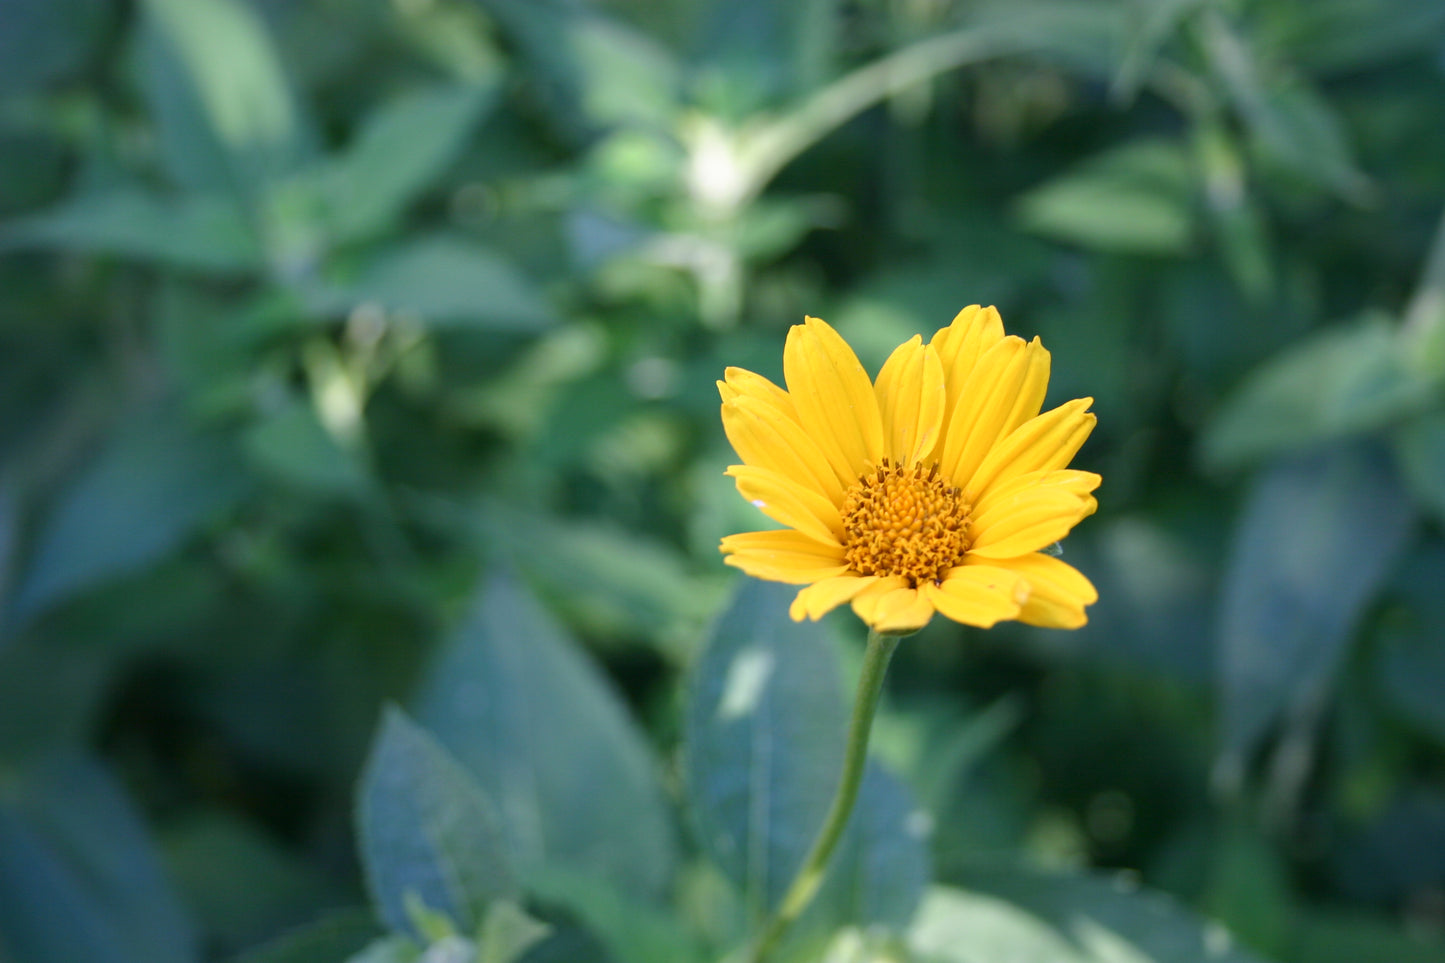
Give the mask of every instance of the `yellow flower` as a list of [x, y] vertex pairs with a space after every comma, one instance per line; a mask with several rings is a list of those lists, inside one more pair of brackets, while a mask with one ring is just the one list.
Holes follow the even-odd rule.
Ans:
[[826, 322], [813, 318], [791, 328], [783, 351], [786, 391], [756, 373], [730, 367], [719, 385], [726, 434], [744, 464], [727, 469], [742, 495], [785, 529], [732, 535], [721, 540], [727, 562], [758, 578], [803, 585], [789, 611], [793, 619], [816, 619], [846, 601], [869, 626], [881, 633], [908, 634], [926, 625], [936, 611], [956, 621], [985, 628], [1008, 618], [1046, 627], [1075, 628], [1087, 622], [1084, 607], [1098, 599], [1092, 584], [1072, 566], [1042, 552], [1095, 510], [1099, 475], [1065, 468], [1096, 424], [1086, 397], [1040, 414], [1050, 372], [1050, 356], [1040, 343], [1006, 335], [995, 308], [966, 307], [925, 346], [918, 335], [895, 350], [873, 383], [847, 343]]

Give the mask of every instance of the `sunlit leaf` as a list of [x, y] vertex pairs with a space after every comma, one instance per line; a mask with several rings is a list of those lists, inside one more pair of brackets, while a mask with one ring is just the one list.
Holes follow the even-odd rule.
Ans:
[[496, 575], [487, 581], [467, 618], [432, 667], [416, 701], [418, 718], [455, 754], [496, 802], [509, 851], [524, 880], [530, 871], [553, 867], [602, 879], [640, 900], [657, 899], [675, 870], [675, 838], [651, 749], [608, 682], [557, 624], [510, 578]]
[[361, 853], [371, 894], [382, 919], [395, 932], [415, 932], [412, 903], [447, 916], [458, 928], [470, 933], [480, 924], [490, 900], [515, 897], [516, 885], [496, 809], [492, 801], [448, 753], [398, 709], [388, 709], [362, 779], [358, 797], [357, 818]]

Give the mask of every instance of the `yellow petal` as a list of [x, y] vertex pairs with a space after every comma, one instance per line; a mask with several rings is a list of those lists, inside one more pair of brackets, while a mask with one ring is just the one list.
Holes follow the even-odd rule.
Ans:
[[772, 530], [736, 534], [724, 537], [719, 547], [723, 553], [744, 553], [767, 557], [782, 564], [832, 565], [844, 563], [842, 549], [835, 541], [821, 542], [801, 532], [790, 530]]
[[1058, 559], [1044, 554], [1035, 553], [1002, 561], [997, 564], [1020, 574], [1029, 584], [1029, 596], [1018, 617], [1021, 621], [1041, 627], [1074, 629], [1087, 623], [1084, 607], [1097, 601], [1097, 592], [1089, 580], [1074, 568]]
[[791, 605], [789, 612], [793, 621], [800, 621], [806, 618], [816, 621], [839, 605], [849, 601], [866, 588], [878, 580], [878, 576], [862, 576], [845, 574], [822, 579], [800, 591]]
[[738, 491], [768, 517], [824, 543], [838, 542], [842, 535], [842, 522], [837, 507], [820, 493], [808, 489], [786, 477], [768, 469], [751, 466], [731, 466], [725, 473], [735, 478]]
[[865, 623], [871, 626], [875, 623], [880, 601], [891, 592], [908, 587], [907, 579], [901, 576], [889, 576], [885, 577], [877, 577], [875, 581], [861, 590], [851, 601], [853, 610]]
[[817, 445], [794, 420], [772, 404], [754, 396], [740, 395], [722, 405], [722, 420], [727, 437], [745, 464], [767, 468], [821, 493], [835, 504], [842, 504], [845, 488]]
[[790, 329], [784, 349], [785, 379], [802, 427], [818, 444], [841, 479], [855, 480], [879, 461], [883, 453], [882, 421], [871, 381], [849, 345], [825, 322], [812, 317]]
[[925, 583], [923, 590], [940, 613], [954, 621], [983, 628], [990, 628], [999, 621], [1017, 618], [1021, 610], [1021, 603], [1027, 598], [1028, 586], [1018, 573], [994, 565], [972, 564], [952, 569], [941, 584]]
[[945, 423], [954, 409], [959, 395], [972, 370], [982, 354], [1005, 336], [1002, 321], [995, 308], [972, 305], [961, 310], [951, 324], [935, 333], [930, 343], [938, 353], [944, 369], [948, 397], [945, 406]]
[[874, 615], [873, 630], [885, 634], [910, 634], [923, 628], [931, 619], [936, 610], [926, 593], [913, 588], [901, 588], [888, 593], [879, 600]]
[[875, 388], [883, 420], [887, 456], [897, 464], [908, 466], [928, 461], [939, 439], [947, 396], [942, 365], [933, 349], [922, 344], [920, 336], [915, 336], [894, 351], [879, 374]]
[[1089, 436], [1097, 418], [1086, 410], [1094, 399], [1084, 398], [1071, 401], [1025, 422], [994, 446], [964, 487], [976, 497], [986, 494], [991, 485], [1003, 483], [1026, 473], [1064, 468]]
[[972, 511], [975, 524], [981, 519], [1009, 511], [1013, 505], [1026, 504], [1028, 493], [1034, 490], [1056, 488], [1071, 492], [1082, 499], [1098, 488], [1103, 478], [1096, 473], [1071, 469], [1029, 472], [994, 484], [974, 503]]
[[725, 556], [724, 563], [739, 569], [751, 577], [797, 585], [805, 585], [845, 574], [849, 567], [842, 563], [827, 565], [806, 566], [791, 564], [782, 564], [755, 553], [736, 553]]
[[727, 367], [724, 372], [725, 380], [717, 383], [724, 402], [728, 401], [740, 395], [756, 398], [769, 403], [790, 418], [797, 421], [797, 413], [792, 400], [786, 391], [763, 376], [739, 367]]
[[958, 396], [948, 421], [948, 432], [944, 439], [940, 464], [943, 474], [969, 491], [966, 482], [1008, 427], [1006, 423], [1016, 407], [1017, 396], [1036, 355], [1042, 352], [1041, 345], [1036, 348], [1012, 335], [997, 342], [984, 353], [971, 372]]
[[[1032, 473], [988, 496], [988, 508], [970, 517], [970, 556], [996, 559], [1011, 558], [1036, 551], [1065, 537], [1075, 524], [1095, 510], [1096, 502], [1088, 493], [1097, 483], [1097, 477], [1087, 472]], [[1043, 478], [1058, 479], [1049, 485], [1040, 483]]]

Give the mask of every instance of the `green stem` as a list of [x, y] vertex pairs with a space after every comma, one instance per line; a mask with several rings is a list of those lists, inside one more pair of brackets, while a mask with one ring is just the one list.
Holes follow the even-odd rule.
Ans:
[[880, 634], [870, 630], [855, 702], [848, 730], [842, 775], [824, 823], [778, 907], [767, 921], [760, 937], [748, 959], [750, 963], [762, 963], [790, 926], [812, 902], [825, 876], [829, 859], [841, 838], [854, 808], [865, 769], [871, 729], [888, 664], [901, 636]]

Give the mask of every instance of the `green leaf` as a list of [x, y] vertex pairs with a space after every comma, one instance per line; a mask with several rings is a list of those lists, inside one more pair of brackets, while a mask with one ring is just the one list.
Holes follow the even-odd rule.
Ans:
[[370, 476], [357, 453], [343, 448], [321, 423], [313, 407], [300, 401], [293, 401], [270, 413], [249, 429], [243, 439], [243, 449], [258, 469], [298, 489], [322, 495], [352, 497], [365, 493], [370, 485]]
[[1408, 361], [1395, 325], [1373, 317], [1353, 325], [1325, 330], [1298, 344], [1253, 372], [1214, 416], [1201, 440], [1201, 457], [1211, 469], [1228, 470], [1277, 452], [1296, 450], [1323, 440], [1376, 430], [1424, 409], [1434, 401], [1436, 387], [1416, 373]]
[[221, 198], [205, 195], [166, 199], [139, 188], [123, 188], [79, 195], [43, 213], [13, 221], [0, 228], [0, 250], [36, 247], [109, 256], [222, 275], [246, 274], [259, 270], [263, 263], [260, 248], [239, 207]]
[[1178, 255], [1189, 249], [1195, 229], [1192, 174], [1188, 155], [1182, 146], [1170, 140], [1147, 139], [1135, 141], [1080, 162], [1074, 169], [1026, 193], [1018, 200], [1018, 214], [1023, 228], [1087, 248], [1135, 254]]
[[0, 0], [0, 65], [0, 93], [37, 87], [74, 72], [83, 66], [95, 43], [101, 39], [101, 31], [110, 12], [106, 0]]
[[[754, 912], [777, 905], [821, 826], [839, 779], [847, 720], [838, 665], [823, 626], [789, 621], [786, 613], [792, 589], [749, 579], [712, 631], [710, 641], [692, 673], [685, 717], [685, 781], [700, 844], [741, 890]], [[926, 883], [926, 859], [914, 804], [902, 786], [880, 769], [866, 773], [859, 802], [822, 892], [809, 913], [814, 925], [827, 931], [843, 923], [875, 923], [900, 926], [908, 920]]]
[[547, 938], [551, 931], [550, 927], [533, 918], [515, 904], [505, 901], [495, 901], [489, 906], [478, 942], [476, 963], [509, 963], [520, 958], [528, 949]]
[[344, 315], [360, 304], [374, 303], [389, 311], [411, 314], [434, 326], [459, 325], [509, 331], [534, 331], [551, 324], [555, 316], [529, 280], [497, 253], [475, 242], [439, 235], [400, 242], [383, 250], [359, 270], [355, 279], [319, 293], [314, 307], [321, 312]]
[[1405, 481], [1418, 504], [1445, 523], [1445, 413], [1433, 413], [1404, 425], [1394, 434], [1394, 448]]
[[1258, 958], [1236, 947], [1227, 930], [1193, 915], [1164, 895], [1142, 890], [1125, 875], [1109, 880], [1097, 877], [1052, 875], [1002, 867], [979, 867], [963, 873], [958, 883], [967, 889], [932, 887], [909, 933], [909, 944], [919, 960], [934, 963], [1230, 963], [1259, 963]]
[[0, 803], [0, 945], [13, 950], [24, 963], [191, 963], [200, 959], [195, 932], [165, 880], [144, 826], [119, 788], [98, 765], [76, 758], [61, 758], [34, 773], [13, 805]]
[[1445, 691], [1445, 649], [1438, 627], [1445, 624], [1445, 597], [1439, 590], [1445, 583], [1445, 545], [1434, 539], [1419, 546], [1399, 568], [1388, 593], [1392, 603], [1377, 624], [1372, 662], [1375, 680], [1393, 708], [1445, 747], [1445, 703], [1440, 694]]
[[651, 748], [602, 673], [514, 580], [504, 576], [489, 577], [468, 617], [431, 668], [416, 703], [418, 716], [477, 778], [497, 805], [511, 854], [524, 879], [535, 870], [551, 868], [593, 875], [640, 900], [659, 899], [674, 873], [676, 857], [674, 834]]
[[533, 874], [528, 881], [535, 898], [568, 912], [599, 940], [612, 958], [623, 963], [701, 963], [708, 958], [693, 936], [675, 919], [655, 906], [630, 899], [627, 893], [594, 877], [553, 870]]
[[371, 913], [361, 910], [336, 912], [314, 922], [291, 931], [259, 947], [232, 959], [229, 963], [336, 963], [354, 955], [377, 936], [377, 928]]
[[325, 217], [333, 241], [348, 241], [372, 236], [393, 225], [413, 199], [433, 185], [462, 152], [477, 125], [497, 101], [498, 79], [486, 82], [436, 87], [416, 91], [386, 103], [369, 116], [347, 149], [310, 173], [325, 209]]
[[1221, 771], [1236, 783], [1251, 754], [1274, 721], [1314, 697], [1331, 680], [1362, 611], [1400, 558], [1415, 527], [1415, 514], [1387, 461], [1371, 448], [1336, 448], [1278, 463], [1257, 481], [1240, 515], [1222, 594], [1219, 628], [1219, 684], [1223, 705]]
[[475, 931], [492, 899], [513, 898], [517, 890], [494, 804], [446, 750], [396, 708], [388, 708], [361, 780], [357, 809], [358, 833], [368, 886], [381, 918], [394, 931], [416, 933], [416, 925], [408, 904], [415, 900], [428, 909], [446, 914], [462, 931]]
[[18, 616], [31, 616], [67, 597], [151, 565], [179, 547], [204, 521], [239, 502], [248, 484], [224, 438], [209, 434], [197, 434], [167, 418], [147, 416], [125, 427], [56, 504], [39, 535], [37, 547], [17, 593], [15, 606]]
[[405, 937], [391, 936], [375, 940], [348, 958], [346, 963], [417, 963], [422, 952], [413, 941]]
[[258, 184], [287, 172], [305, 154], [300, 116], [266, 27], [252, 6], [240, 0], [145, 0], [141, 34], [145, 89], [157, 123], [163, 159], [176, 182], [193, 190], [251, 193]]
[[1259, 12], [1267, 14], [1259, 25], [1259, 32], [1274, 47], [1285, 51], [1290, 60], [1313, 70], [1337, 72], [1356, 71], [1392, 63], [1436, 49], [1445, 37], [1445, 7], [1433, 0], [1313, 0], [1309, 4]]

